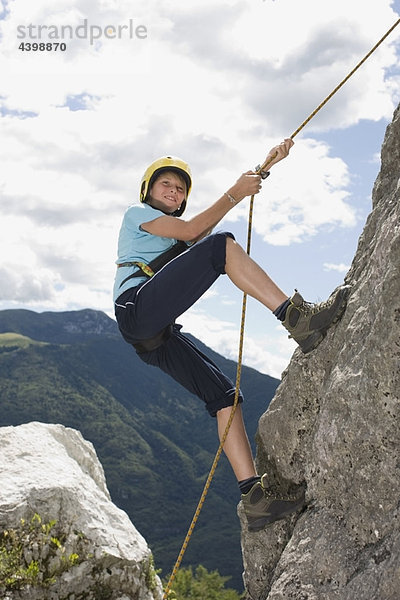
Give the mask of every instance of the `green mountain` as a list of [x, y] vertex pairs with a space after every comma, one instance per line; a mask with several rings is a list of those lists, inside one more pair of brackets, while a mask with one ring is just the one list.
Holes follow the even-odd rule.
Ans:
[[[122, 340], [115, 322], [103, 313], [91, 310], [37, 313], [25, 310], [0, 310], [0, 426], [16, 425], [34, 420], [50, 423], [60, 423], [80, 430], [85, 438], [93, 443], [104, 468], [112, 500], [126, 512], [152, 548], [156, 564], [164, 576], [171, 571], [190, 523], [218, 445], [215, 419], [210, 418], [201, 402], [160, 371], [141, 362], [132, 348]], [[223, 455], [182, 565], [201, 565], [231, 577], [230, 586], [241, 589], [242, 560], [240, 546], [240, 530], [236, 510], [239, 495], [235, 479]], [[250, 439], [254, 440], [258, 419], [268, 406], [279, 381], [244, 366], [241, 387], [247, 400], [243, 407]], [[225, 372], [235, 380], [236, 365], [194, 340]]]

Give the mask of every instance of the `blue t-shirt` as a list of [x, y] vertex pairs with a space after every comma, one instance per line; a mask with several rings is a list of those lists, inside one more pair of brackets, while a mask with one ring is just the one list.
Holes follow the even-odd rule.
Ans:
[[[118, 257], [116, 261], [117, 264], [136, 261], [148, 264], [158, 256], [173, 246], [177, 240], [153, 235], [140, 228], [142, 224], [153, 220], [164, 215], [163, 212], [153, 208], [147, 204], [137, 204], [129, 207], [125, 213], [119, 234], [118, 245]], [[132, 267], [121, 267], [117, 268], [114, 284], [113, 297], [114, 302], [122, 293], [129, 289], [138, 285], [146, 280], [146, 277], [139, 277], [131, 278], [121, 286], [121, 282], [127, 277], [139, 269], [136, 265]]]

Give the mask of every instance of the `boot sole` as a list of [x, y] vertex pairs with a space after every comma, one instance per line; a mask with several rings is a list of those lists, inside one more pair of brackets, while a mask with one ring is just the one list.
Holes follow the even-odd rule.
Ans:
[[337, 293], [341, 295], [340, 302], [336, 315], [328, 326], [320, 330], [317, 330], [310, 335], [309, 337], [302, 341], [298, 342], [301, 349], [304, 354], [308, 353], [315, 349], [324, 339], [329, 329], [340, 320], [344, 313], [347, 305], [347, 301], [350, 293], [350, 286], [343, 286], [343, 288]]

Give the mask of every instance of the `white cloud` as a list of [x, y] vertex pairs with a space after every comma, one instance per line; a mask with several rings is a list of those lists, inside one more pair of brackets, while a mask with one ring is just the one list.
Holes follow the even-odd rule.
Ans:
[[324, 262], [323, 267], [325, 271], [336, 271], [340, 273], [345, 273], [349, 270], [350, 266], [343, 263], [337, 264], [329, 263], [325, 263]]
[[[290, 158], [272, 171], [264, 186], [265, 191], [257, 198], [255, 214], [255, 230], [262, 235], [270, 244], [285, 245], [311, 238], [320, 228], [328, 225], [332, 226], [352, 227], [356, 221], [354, 211], [347, 202], [349, 178], [347, 167], [341, 159], [329, 156], [329, 149], [325, 144], [316, 143], [312, 140], [303, 139], [301, 143], [293, 147]], [[310, 170], [307, 165], [313, 165]]]
[[[262, 130], [278, 135], [283, 131], [288, 136], [348, 73], [396, 19], [388, 4], [375, 0], [367, 4], [360, 0], [349, 3], [345, 0], [328, 5], [317, 0], [306, 0], [300, 3], [295, 0], [273, 3], [251, 2], [237, 2], [220, 17], [221, 8], [216, 6], [199, 11], [195, 15], [190, 4], [176, 16], [177, 47], [187, 55], [195, 56], [198, 63], [207, 65], [208, 71], [223, 64], [222, 81], [226, 73], [234, 82], [234, 96], [252, 108], [259, 119]], [[392, 94], [384, 80], [384, 69], [397, 63], [395, 53], [390, 39], [309, 125], [308, 130], [347, 126], [363, 118], [379, 119], [383, 116], [390, 118], [393, 108]], [[227, 99], [231, 98], [231, 89], [229, 85], [224, 95]], [[191, 34], [190, 38], [182, 34], [190, 28]], [[195, 23], [190, 27], [190, 16]], [[364, 17], [360, 26], [360, 14]]]
[[375, 153], [372, 158], [371, 157], [370, 163], [376, 165], [380, 165], [381, 159], [380, 153]]
[[17, 266], [13, 269], [8, 267], [0, 267], [0, 300], [9, 300], [11, 297], [15, 302], [27, 301], [31, 304], [38, 302], [55, 301], [55, 296], [53, 286], [53, 274], [44, 268], [34, 272], [28, 267], [22, 264]]
[[[250, 0], [195, 0], [185, 3], [137, 0], [134, 5], [127, 0], [56, 0], [50, 4], [44, 0], [8, 2], [5, 19], [0, 20], [2, 88], [0, 98], [0, 194], [2, 278], [2, 303], [17, 301], [61, 310], [89, 305], [109, 311], [118, 231], [124, 208], [137, 198], [139, 178], [147, 164], [157, 156], [171, 152], [188, 160], [193, 166], [195, 182], [188, 210], [189, 215], [207, 206], [235, 181], [241, 172], [255, 166], [281, 137], [289, 135], [396, 18], [387, 0], [322, 3], [318, 0], [266, 2]], [[346, 127], [364, 119], [376, 120], [390, 117], [400, 84], [387, 70], [396, 63], [395, 46], [391, 38], [316, 118], [299, 137], [289, 159], [274, 168], [255, 204], [254, 229], [271, 244], [282, 245], [307, 241], [322, 230], [354, 226], [357, 217], [349, 198], [350, 177], [346, 163], [338, 156], [333, 156], [327, 143], [314, 141], [311, 133]], [[101, 40], [92, 46], [87, 39], [68, 41], [66, 52], [23, 52], [18, 49], [17, 26], [24, 23], [80, 25], [84, 19], [99, 26], [124, 24], [131, 19], [148, 27], [147, 39]], [[236, 334], [226, 323], [222, 329], [207, 334], [228, 351]], [[229, 214], [229, 220], [247, 219], [246, 201]], [[80, 110], [71, 110], [73, 97], [85, 98]], [[262, 360], [277, 372], [277, 358], [265, 356]]]
[[[281, 326], [275, 327], [274, 318], [270, 316], [271, 324], [265, 323], [265, 329], [269, 331], [263, 335], [253, 336], [246, 333], [243, 348], [243, 364], [280, 379], [283, 370], [287, 367], [291, 355], [297, 346], [293, 340], [289, 340], [287, 333]], [[196, 306], [188, 311], [177, 320], [182, 324], [185, 330], [219, 353], [232, 360], [237, 361], [239, 348], [240, 334], [239, 324], [228, 320], [217, 319]]]

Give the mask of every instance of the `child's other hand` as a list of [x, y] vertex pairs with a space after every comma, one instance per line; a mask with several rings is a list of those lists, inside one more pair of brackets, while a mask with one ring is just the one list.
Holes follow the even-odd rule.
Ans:
[[294, 143], [291, 138], [287, 138], [278, 145], [273, 147], [269, 152], [265, 160], [264, 164], [266, 169], [268, 169], [281, 160], [287, 157], [289, 153], [290, 149]]

